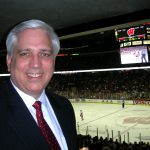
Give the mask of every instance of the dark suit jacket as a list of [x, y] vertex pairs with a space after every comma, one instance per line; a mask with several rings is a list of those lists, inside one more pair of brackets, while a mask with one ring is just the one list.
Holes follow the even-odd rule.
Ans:
[[[0, 150], [50, 150], [50, 147], [45, 140], [38, 127], [36, 123], [23, 101], [10, 82], [8, 78], [4, 83], [0, 83]], [[50, 101], [58, 120], [63, 132], [67, 142], [68, 148], [70, 150], [77, 150], [77, 137], [76, 132], [75, 117], [74, 112], [70, 103], [66, 98], [57, 95], [53, 93], [46, 93]]]

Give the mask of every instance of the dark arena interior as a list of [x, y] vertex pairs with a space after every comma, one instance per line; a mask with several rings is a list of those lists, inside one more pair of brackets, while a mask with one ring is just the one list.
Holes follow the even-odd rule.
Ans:
[[[6, 48], [5, 44], [6, 36], [10, 29], [16, 24], [21, 21], [29, 19], [40, 19], [52, 25], [59, 37], [61, 46], [60, 52], [56, 58], [56, 63], [54, 75], [48, 87], [48, 89], [68, 98], [71, 102], [74, 108], [77, 122], [78, 142], [80, 150], [84, 145], [87, 150], [98, 150], [102, 149], [113, 150], [150, 150], [150, 118], [149, 114], [150, 100], [150, 0], [132, 0], [128, 1], [110, 0], [98, 0], [94, 1], [86, 0], [73, 0], [69, 1], [65, 0], [46, 1], [34, 0], [27, 1], [17, 0], [1, 0], [0, 5], [0, 65], [0, 79], [4, 78], [9, 75], [6, 64]], [[34, 4], [35, 7], [30, 7]], [[80, 110], [83, 111], [81, 115]]]

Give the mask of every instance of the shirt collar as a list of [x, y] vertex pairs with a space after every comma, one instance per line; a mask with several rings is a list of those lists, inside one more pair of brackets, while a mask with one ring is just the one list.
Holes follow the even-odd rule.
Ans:
[[[14, 84], [12, 80], [11, 81], [11, 82], [13, 86], [16, 90], [24, 102], [29, 109], [34, 103], [37, 99], [36, 99], [33, 97], [27, 94], [22, 91]], [[45, 90], [43, 90], [42, 93], [38, 99], [40, 101], [44, 104], [46, 103], [46, 99]]]

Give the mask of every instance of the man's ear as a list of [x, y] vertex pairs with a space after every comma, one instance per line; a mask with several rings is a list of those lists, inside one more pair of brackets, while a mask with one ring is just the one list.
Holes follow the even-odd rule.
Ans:
[[12, 58], [8, 53], [6, 57], [7, 69], [9, 73], [10, 71], [11, 60]]

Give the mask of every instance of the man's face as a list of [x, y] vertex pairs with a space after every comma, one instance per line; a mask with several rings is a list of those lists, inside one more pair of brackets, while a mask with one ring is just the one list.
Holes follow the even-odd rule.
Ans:
[[11, 78], [14, 84], [21, 90], [27, 94], [34, 97], [34, 98], [38, 98], [40, 95], [42, 91], [47, 85], [51, 78], [53, 74], [54, 69], [55, 59], [52, 49], [52, 47], [49, 36], [48, 35], [44, 30], [40, 29], [27, 29], [18, 34], [18, 38], [16, 44], [14, 48], [13, 56], [12, 57], [8, 55], [7, 56], [7, 62], [8, 70], [11, 74]]

